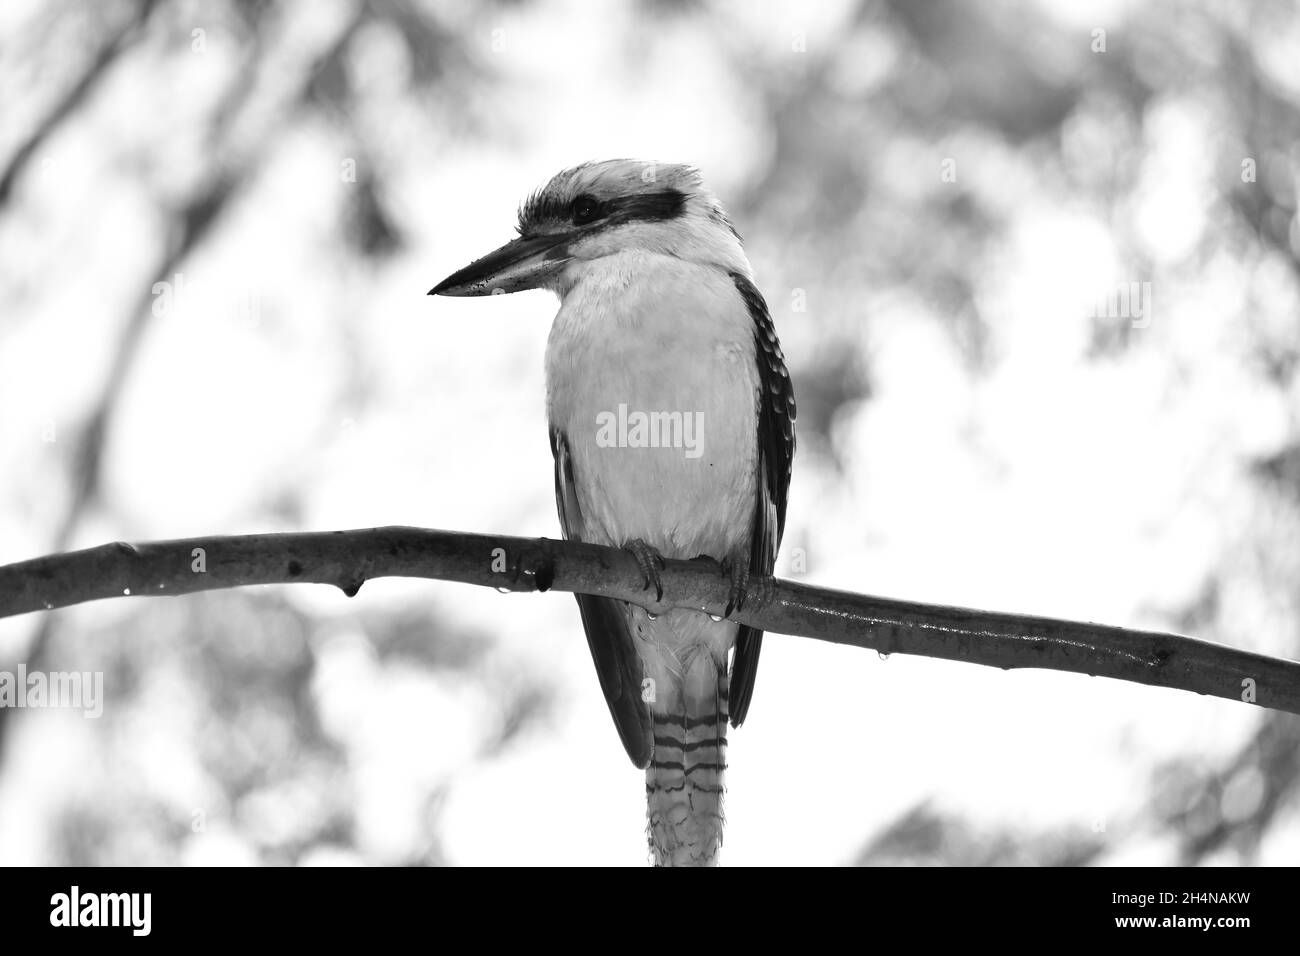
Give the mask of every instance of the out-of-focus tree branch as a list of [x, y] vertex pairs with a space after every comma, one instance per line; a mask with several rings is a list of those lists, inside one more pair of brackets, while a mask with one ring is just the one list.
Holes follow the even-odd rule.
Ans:
[[142, 0], [132, 16], [124, 23], [115, 28], [61, 98], [56, 101], [41, 122], [19, 145], [9, 160], [0, 170], [0, 208], [10, 200], [14, 185], [44, 143], [48, 141], [78, 109], [98, 86], [108, 72], [136, 42], [141, 41], [145, 35], [144, 28], [158, 0]]
[[[296, 86], [283, 92], [263, 122], [262, 135], [251, 137], [245, 146], [235, 148], [229, 134], [253, 102], [259, 86], [258, 77], [267, 64], [256, 22], [250, 25], [250, 43], [244, 55], [244, 69], [227, 88], [217, 106], [209, 136], [214, 145], [212, 167], [171, 217], [171, 229], [125, 326], [111, 360], [102, 393], [78, 431], [71, 460], [72, 489], [68, 505], [52, 544], [59, 551], [67, 547], [99, 492], [102, 466], [113, 420], [154, 315], [154, 280], [167, 279], [180, 269], [193, 250], [215, 232], [239, 188], [251, 180], [266, 157], [265, 144], [310, 88], [323, 65], [334, 61], [365, 19], [365, 8], [359, 9], [308, 67]], [[140, 30], [157, 2], [144, 0], [136, 20], [122, 31], [63, 106], [58, 107], [45, 125], [51, 129], [61, 122]], [[51, 617], [38, 628], [27, 647], [27, 666], [41, 668], [55, 629]], [[10, 183], [30, 154], [48, 136], [48, 129], [27, 144], [0, 180], [0, 206]], [[0, 754], [3, 748], [10, 711], [0, 710]]]
[[[389, 576], [430, 578], [518, 591], [555, 590], [597, 595], [628, 601], [660, 613], [677, 606], [721, 615], [728, 599], [728, 582], [711, 561], [668, 561], [662, 576], [664, 599], [653, 599], [630, 553], [586, 543], [394, 527], [348, 531], [196, 538], [138, 544], [117, 543], [0, 566], [0, 617], [118, 596], [168, 596], [255, 584], [328, 583], [353, 596], [367, 579]], [[1300, 714], [1300, 664], [1177, 635], [1047, 618], [933, 605], [824, 589], [773, 579], [752, 583], [745, 606], [731, 615], [733, 620], [765, 630], [894, 653], [915, 654], [1009, 669], [1031, 667], [1089, 674], [1256, 703], [1270, 709]]]

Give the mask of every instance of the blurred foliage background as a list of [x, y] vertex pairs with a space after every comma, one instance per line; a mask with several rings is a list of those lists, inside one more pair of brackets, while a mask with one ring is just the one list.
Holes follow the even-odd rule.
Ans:
[[[797, 386], [800, 439], [781, 574], [893, 596], [1164, 628], [1294, 658], [1300, 641], [1300, 12], [1293, 3], [872, 0], [817, 4], [625, 0], [596, 8], [571, 2], [23, 0], [0, 9], [0, 562], [121, 539], [402, 524], [555, 536], [541, 357], [553, 304], [539, 293], [462, 304], [424, 297], [436, 280], [510, 236], [516, 202], [556, 170], [592, 158], [628, 156], [699, 164], [737, 223], [775, 317]], [[118, 600], [0, 622], [0, 667], [104, 672], [105, 714], [0, 709], [0, 863], [642, 863], [643, 791], [608, 722], [571, 600], [380, 580], [350, 601], [325, 587], [247, 589], [174, 600]], [[1300, 721], [1256, 707], [1046, 672], [1010, 673], [769, 637], [751, 719], [732, 741], [726, 862], [902, 864], [1294, 863], [1300, 856]], [[1109, 317], [1092, 304], [1133, 283], [1150, 291], [1142, 317]]]

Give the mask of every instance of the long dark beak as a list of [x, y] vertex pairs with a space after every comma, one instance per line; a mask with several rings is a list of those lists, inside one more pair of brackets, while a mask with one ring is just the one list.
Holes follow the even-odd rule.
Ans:
[[569, 259], [566, 242], [572, 237], [562, 233], [515, 239], [449, 276], [430, 290], [429, 295], [462, 296], [479, 296], [514, 292], [542, 287], [562, 270]]

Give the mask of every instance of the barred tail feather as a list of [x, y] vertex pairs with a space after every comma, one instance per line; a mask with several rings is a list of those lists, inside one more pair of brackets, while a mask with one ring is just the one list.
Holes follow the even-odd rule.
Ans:
[[654, 864], [661, 866], [715, 866], [723, 834], [723, 802], [729, 682], [725, 661], [719, 666], [707, 652], [697, 656], [685, 677], [672, 680], [651, 706], [654, 732], [653, 758], [646, 774], [648, 837]]

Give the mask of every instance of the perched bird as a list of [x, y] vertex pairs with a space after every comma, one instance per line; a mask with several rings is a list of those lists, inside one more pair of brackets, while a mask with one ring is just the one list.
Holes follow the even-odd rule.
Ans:
[[[546, 352], [547, 407], [558, 510], [565, 538], [629, 549], [657, 594], [662, 558], [714, 557], [730, 577], [733, 608], [743, 602], [750, 575], [771, 575], [782, 535], [795, 441], [793, 390], [769, 311], [754, 282], [740, 237], [695, 168], [615, 159], [561, 171], [520, 206], [517, 238], [443, 280], [429, 294], [471, 297], [545, 287], [561, 299]], [[741, 726], [753, 691], [763, 632], [703, 613], [679, 608], [655, 617], [637, 606], [599, 597], [576, 596], [603, 692], [628, 756], [646, 772], [649, 844], [657, 865], [715, 864], [722, 839], [726, 725]]]

